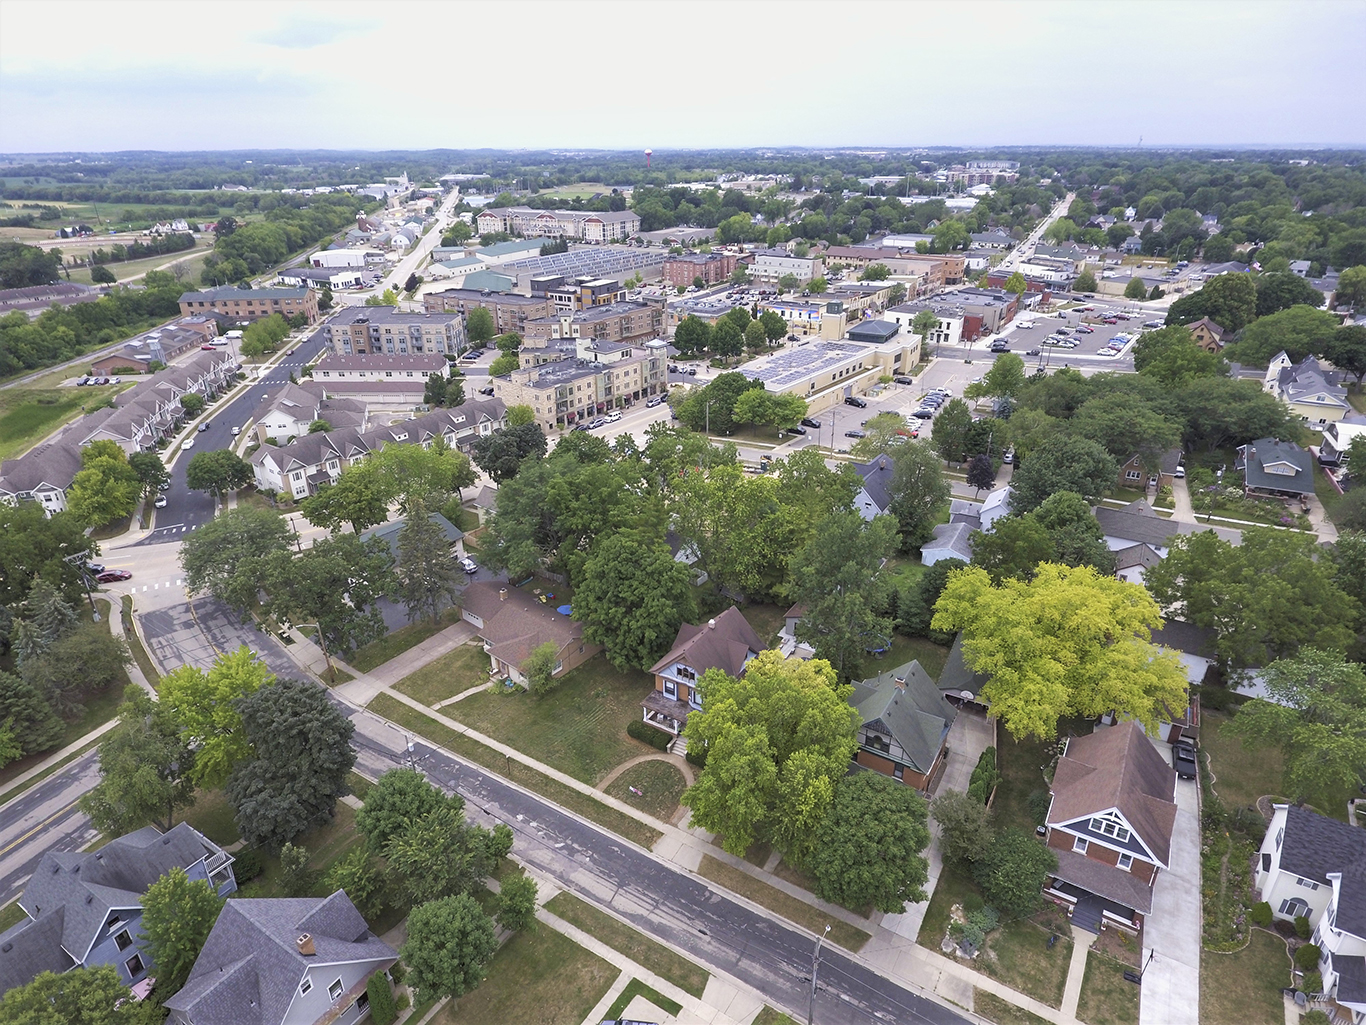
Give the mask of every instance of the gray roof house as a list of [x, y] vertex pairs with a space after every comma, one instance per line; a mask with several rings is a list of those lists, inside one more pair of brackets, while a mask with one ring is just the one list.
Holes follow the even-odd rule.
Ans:
[[956, 636], [938, 682], [938, 687], [945, 698], [957, 705], [974, 704], [984, 708], [988, 705], [980, 696], [982, 688], [988, 681], [988, 677], [971, 669], [965, 661], [963, 650], [963, 636], [960, 631]]
[[143, 895], [162, 875], [181, 868], [190, 878], [209, 882], [221, 896], [237, 890], [231, 856], [184, 821], [164, 834], [150, 826], [116, 839], [94, 852], [51, 852], [42, 856], [18, 903], [28, 918], [0, 936], [0, 993], [29, 982], [42, 971], [62, 972], [77, 966], [113, 965], [121, 981], [141, 997], [150, 989], [149, 974], [155, 968], [140, 929]]
[[850, 701], [859, 713], [858, 748], [854, 760], [859, 766], [883, 773], [922, 791], [927, 788], [945, 753], [945, 741], [959, 710], [944, 698], [935, 682], [916, 660], [855, 684]]
[[396, 951], [373, 934], [343, 890], [324, 898], [236, 899], [228, 902], [215, 924], [183, 988], [164, 1003], [170, 1014], [166, 1025], [349, 1025], [369, 1014], [366, 986], [374, 973], [387, 971], [397, 958]]
[[855, 469], [863, 480], [863, 484], [854, 501], [854, 507], [866, 521], [870, 521], [878, 515], [888, 512], [892, 498], [890, 490], [894, 473], [894, 465], [891, 457], [884, 453], [867, 463], [854, 465]]
[[1272, 438], [1265, 438], [1238, 447], [1235, 468], [1244, 472], [1246, 494], [1276, 497], [1314, 494], [1312, 454], [1295, 443]]
[[1322, 429], [1324, 425], [1340, 419], [1352, 411], [1343, 382], [1344, 376], [1340, 371], [1326, 369], [1313, 355], [1294, 365], [1287, 354], [1283, 351], [1270, 361], [1264, 380], [1263, 388], [1284, 401], [1313, 428]]
[[[388, 544], [396, 560], [399, 555], [399, 537], [407, 522], [406, 516], [369, 529], [361, 533], [361, 538], [364, 542], [374, 538], [380, 538]], [[453, 552], [458, 552], [463, 558], [463, 548], [461, 543], [465, 534], [440, 513], [430, 513], [428, 519], [440, 529], [447, 539]]]
[[973, 553], [970, 537], [975, 528], [970, 524], [962, 521], [936, 525], [934, 529], [934, 538], [921, 547], [921, 560], [924, 565], [929, 566], [946, 559], [959, 559], [965, 562], [971, 562]]

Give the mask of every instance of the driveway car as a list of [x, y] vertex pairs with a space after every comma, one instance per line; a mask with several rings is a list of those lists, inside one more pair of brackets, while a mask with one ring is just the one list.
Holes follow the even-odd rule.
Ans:
[[866, 408], [867, 404], [866, 400], [859, 397], [850, 395], [844, 399], [844, 404], [860, 408]]
[[1194, 746], [1185, 740], [1179, 740], [1172, 744], [1172, 764], [1179, 777], [1185, 779], [1195, 779], [1197, 775], [1197, 764]]
[[472, 558], [467, 557], [461, 560], [460, 565], [463, 571], [467, 574], [473, 574], [477, 572], [479, 568], [477, 564]]
[[808, 417], [800, 420], [800, 424], [803, 426], [816, 429], [820, 429], [822, 425], [821, 421], [813, 418]]
[[108, 570], [98, 574], [96, 578], [99, 583], [107, 583], [124, 581], [132, 578], [131, 572], [124, 570]]

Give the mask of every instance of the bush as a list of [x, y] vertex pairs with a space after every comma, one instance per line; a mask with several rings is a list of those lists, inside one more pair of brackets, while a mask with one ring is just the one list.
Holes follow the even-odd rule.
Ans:
[[389, 970], [389, 976], [395, 986], [401, 985], [406, 977], [406, 968], [401, 961], [396, 961]]
[[381, 971], [372, 976], [367, 985], [367, 993], [374, 1025], [390, 1025], [397, 1017], [397, 1010], [389, 981]]
[[649, 744], [659, 750], [666, 750], [673, 739], [673, 735], [651, 726], [639, 719], [633, 719], [628, 723], [627, 730], [628, 735], [633, 738]]
[[1308, 939], [1312, 934], [1312, 926], [1306, 916], [1296, 916], [1294, 920], [1294, 924], [1296, 935], [1301, 939]]
[[1294, 954], [1294, 962], [1296, 967], [1305, 972], [1316, 970], [1320, 960], [1321, 954], [1320, 948], [1316, 945], [1311, 943], [1306, 943], [1297, 948]]
[[707, 747], [695, 748], [689, 747], [685, 752], [685, 758], [687, 762], [699, 768], [705, 768], [707, 760]]
[[1007, 829], [998, 833], [992, 845], [976, 862], [973, 873], [986, 901], [1012, 916], [1025, 916], [1036, 910], [1042, 901], [1042, 889], [1048, 875], [1058, 867], [1054, 853], [1028, 833], [1017, 829]]
[[1265, 928], [1269, 927], [1273, 920], [1273, 915], [1271, 907], [1268, 902], [1263, 901], [1253, 905], [1250, 911], [1249, 916], [1255, 925]]
[[263, 863], [260, 855], [255, 849], [243, 849], [234, 856], [233, 873], [239, 885], [257, 878], [263, 870]]
[[1001, 777], [996, 765], [996, 753], [994, 747], [989, 747], [984, 750], [970, 778], [968, 795], [984, 805], [986, 805]]
[[404, 993], [399, 995], [395, 1001], [395, 1008], [400, 1011], [407, 1009], [410, 1005], [410, 1000], [408, 994]]
[[[1323, 993], [1323, 979], [1320, 973], [1316, 971], [1306, 972], [1301, 988], [1304, 993], [1317, 995]], [[1301, 1025], [1310, 1025], [1311, 1019], [1307, 1015], [1301, 1019]], [[1321, 1011], [1317, 1013], [1324, 1014], [1322, 1019], [1323, 1025], [1329, 1025], [1330, 1019]]]
[[1031, 816], [1037, 826], [1045, 823], [1051, 800], [1048, 790], [1036, 789], [1029, 794], [1027, 801]]

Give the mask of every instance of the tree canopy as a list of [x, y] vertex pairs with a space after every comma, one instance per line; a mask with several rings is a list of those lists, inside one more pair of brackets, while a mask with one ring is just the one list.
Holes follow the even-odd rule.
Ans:
[[497, 947], [492, 921], [474, 898], [466, 894], [459, 894], [424, 904], [414, 909], [408, 920], [407, 938], [401, 950], [401, 956], [409, 971], [408, 981], [423, 1000], [445, 996], [458, 997], [479, 984]]

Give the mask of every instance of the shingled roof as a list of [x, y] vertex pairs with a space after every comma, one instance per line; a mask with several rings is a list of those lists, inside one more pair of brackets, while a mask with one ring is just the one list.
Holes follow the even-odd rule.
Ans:
[[651, 668], [650, 673], [660, 673], [676, 662], [682, 662], [695, 671], [699, 677], [711, 668], [718, 668], [735, 678], [741, 674], [748, 658], [764, 650], [765, 646], [738, 608], [732, 606], [704, 625], [682, 624], [672, 648]]
[[938, 754], [947, 733], [957, 714], [957, 709], [945, 700], [935, 682], [915, 660], [855, 684], [850, 700], [859, 713], [863, 727], [880, 723], [898, 743], [918, 772], [927, 773]]

